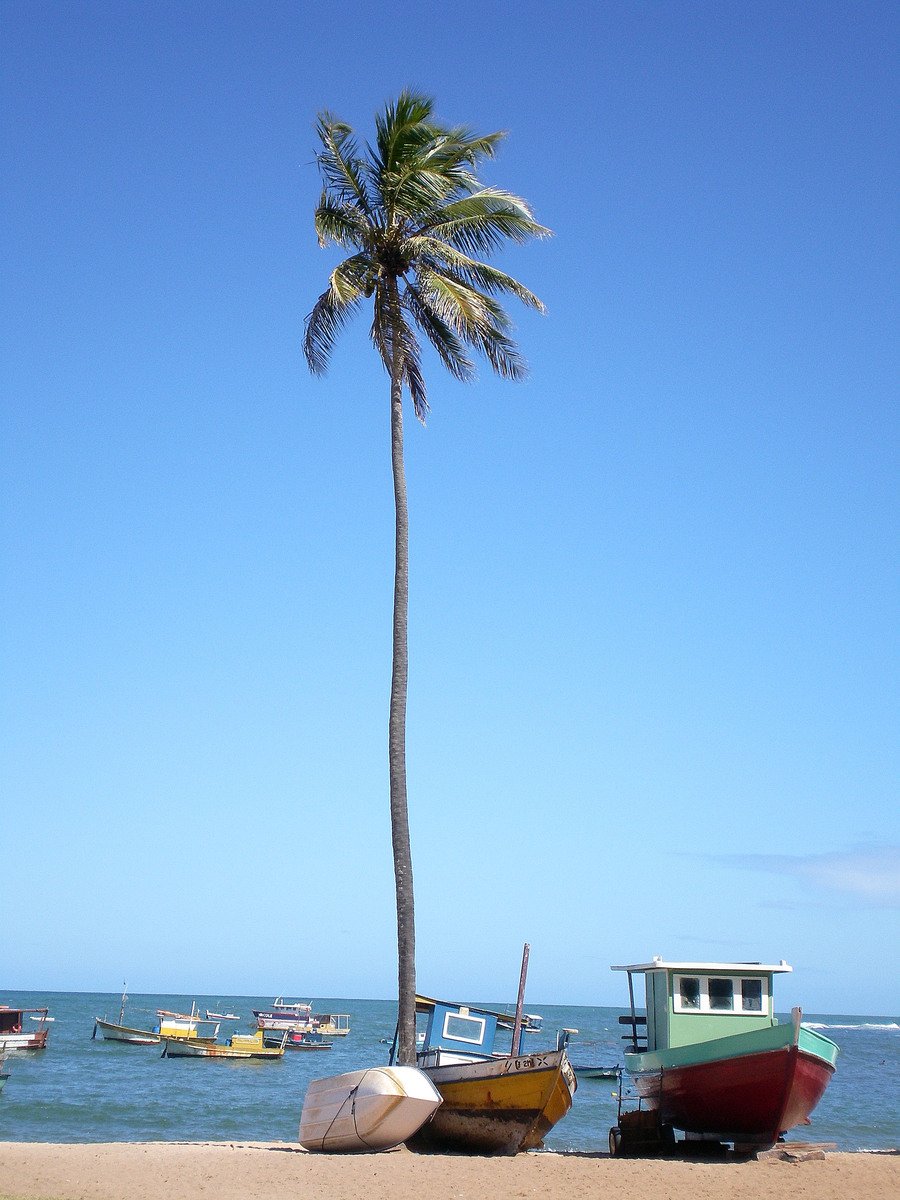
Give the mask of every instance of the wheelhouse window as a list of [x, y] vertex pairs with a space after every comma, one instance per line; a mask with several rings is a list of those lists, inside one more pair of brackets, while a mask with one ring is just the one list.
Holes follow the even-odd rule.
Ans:
[[744, 1012], [762, 1012], [762, 979], [741, 979], [741, 1007]]
[[678, 996], [680, 1002], [678, 1007], [682, 1010], [699, 1010], [701, 999], [700, 982], [699, 978], [682, 976], [679, 981]]
[[709, 978], [708, 983], [709, 1006], [711, 1011], [734, 1011], [734, 984], [732, 978]]
[[681, 1013], [762, 1015], [768, 1013], [769, 997], [767, 980], [761, 977], [725, 976], [692, 976], [675, 974], [672, 982], [671, 1001], [674, 1012]]
[[485, 1019], [449, 1013], [445, 1015], [443, 1037], [476, 1045], [481, 1045], [484, 1039], [485, 1029]]

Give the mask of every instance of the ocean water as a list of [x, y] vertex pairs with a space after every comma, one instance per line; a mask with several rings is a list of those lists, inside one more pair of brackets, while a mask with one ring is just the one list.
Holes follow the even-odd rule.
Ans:
[[[335, 1041], [333, 1051], [287, 1053], [283, 1060], [271, 1062], [162, 1059], [159, 1047], [132, 1046], [90, 1039], [96, 1015], [117, 1021], [121, 997], [111, 994], [9, 992], [1, 1000], [20, 1007], [48, 1005], [54, 1018], [46, 1050], [7, 1054], [10, 1078], [0, 1098], [0, 1140], [82, 1142], [173, 1140], [296, 1141], [303, 1098], [309, 1080], [386, 1062], [397, 1008], [392, 1002], [309, 997], [316, 1011], [350, 1013], [351, 1034]], [[835, 1142], [840, 1150], [885, 1150], [900, 1147], [900, 1025], [893, 1018], [806, 1016], [804, 1020], [841, 1046], [837, 1071], [812, 1119], [812, 1126], [794, 1132], [796, 1140]], [[611, 1065], [621, 1062], [620, 1008], [541, 1006], [527, 1004], [544, 1016], [544, 1032], [526, 1035], [523, 1049], [554, 1046], [557, 1028], [577, 1028], [569, 1046], [572, 1062]], [[582, 1152], [606, 1151], [609, 1128], [616, 1122], [615, 1080], [581, 1079], [572, 1109], [547, 1138], [547, 1149]], [[219, 1037], [253, 1029], [252, 1009], [269, 1007], [273, 997], [138, 995], [129, 998], [125, 1023], [151, 1028], [157, 1007], [188, 1012], [191, 1005], [242, 1014], [241, 1023], [224, 1023]], [[508, 1008], [508, 1003], [484, 1002], [486, 1006]]]

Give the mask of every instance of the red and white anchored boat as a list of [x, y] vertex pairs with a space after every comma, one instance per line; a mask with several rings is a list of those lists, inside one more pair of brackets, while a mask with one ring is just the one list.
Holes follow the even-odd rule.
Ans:
[[52, 1021], [47, 1008], [33, 1008], [19, 1009], [0, 1004], [0, 1051], [41, 1049], [45, 1047], [49, 1031], [48, 1022]]
[[304, 1033], [319, 1033], [332, 1037], [344, 1037], [350, 1032], [350, 1018], [348, 1014], [314, 1013], [311, 1004], [297, 1001], [286, 1001], [281, 997], [277, 997], [270, 1010], [253, 1010], [253, 1014], [256, 1019], [258, 1028], [268, 1031], [294, 1031]]

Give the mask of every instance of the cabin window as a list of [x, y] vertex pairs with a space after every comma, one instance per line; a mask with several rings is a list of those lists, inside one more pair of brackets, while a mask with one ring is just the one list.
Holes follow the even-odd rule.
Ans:
[[709, 978], [708, 983], [709, 1006], [711, 1011], [733, 1011], [734, 1005], [734, 986], [732, 978]]
[[445, 1017], [443, 1033], [443, 1038], [466, 1042], [476, 1045], [481, 1045], [484, 1040], [486, 1019], [449, 1013]]
[[768, 1013], [769, 1001], [768, 981], [764, 977], [746, 978], [738, 975], [730, 976], [688, 976], [675, 973], [671, 985], [671, 1001], [674, 1012], [683, 1013], [762, 1015]]
[[762, 1012], [762, 979], [741, 979], [741, 988], [742, 1010], [746, 1012]]
[[679, 1006], [681, 1010], [700, 1010], [700, 978], [681, 976], [679, 982], [679, 989], [678, 994], [680, 1002]]

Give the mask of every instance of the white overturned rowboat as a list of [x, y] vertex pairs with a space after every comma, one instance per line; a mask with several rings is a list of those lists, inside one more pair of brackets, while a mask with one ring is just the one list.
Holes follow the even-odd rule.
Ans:
[[417, 1068], [406, 1066], [380, 1066], [311, 1081], [307, 1090], [301, 1115], [299, 1140], [306, 1149], [331, 1153], [376, 1151], [390, 1149], [402, 1143], [428, 1121], [441, 1103], [440, 1095], [426, 1074]]

